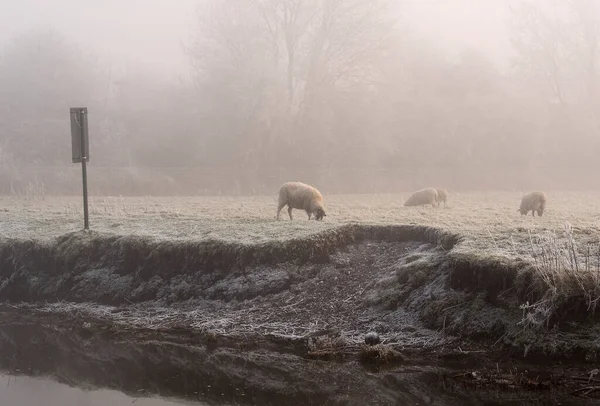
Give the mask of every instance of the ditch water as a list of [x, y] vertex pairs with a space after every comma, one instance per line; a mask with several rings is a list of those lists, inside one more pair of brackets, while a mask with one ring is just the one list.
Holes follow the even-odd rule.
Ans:
[[0, 405], [7, 406], [101, 406], [109, 405], [118, 406], [197, 406], [207, 405], [205, 403], [177, 401], [150, 397], [131, 397], [113, 390], [86, 390], [58, 383], [49, 379], [33, 378], [25, 376], [3, 375], [0, 379]]

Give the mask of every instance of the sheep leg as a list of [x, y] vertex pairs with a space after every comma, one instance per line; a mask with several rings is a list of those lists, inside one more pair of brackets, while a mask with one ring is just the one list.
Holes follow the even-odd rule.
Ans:
[[308, 216], [308, 220], [310, 220], [312, 216], [312, 213], [310, 211], [306, 211], [306, 212]]
[[290, 219], [291, 222], [293, 220], [292, 211], [292, 207], [288, 205], [288, 212]]
[[285, 205], [286, 204], [279, 204], [278, 208], [277, 213], [276, 219], [279, 220], [280, 218], [280, 212]]

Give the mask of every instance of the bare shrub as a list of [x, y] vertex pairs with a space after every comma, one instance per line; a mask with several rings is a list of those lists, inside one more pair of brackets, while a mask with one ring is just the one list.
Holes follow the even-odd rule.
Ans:
[[29, 182], [22, 187], [19, 194], [24, 197], [28, 199], [35, 200], [41, 200], [45, 199], [46, 195], [46, 188], [45, 183], [37, 180], [33, 182]]
[[[561, 316], [566, 311], [584, 304], [587, 315], [594, 314], [600, 298], [600, 244], [596, 242], [581, 244], [575, 240], [572, 227], [569, 223], [565, 223], [562, 238], [553, 232], [530, 238], [530, 244], [531, 254], [534, 260], [534, 277], [532, 281], [532, 292], [539, 298], [533, 305], [528, 302], [522, 305], [523, 317], [521, 324], [528, 328], [548, 327], [553, 319]], [[576, 318], [579, 314], [571, 313], [569, 317]]]
[[19, 178], [20, 174], [13, 157], [11, 153], [1, 146], [0, 147], [0, 189], [4, 192], [9, 192], [12, 194], [16, 193], [15, 187], [15, 183]]

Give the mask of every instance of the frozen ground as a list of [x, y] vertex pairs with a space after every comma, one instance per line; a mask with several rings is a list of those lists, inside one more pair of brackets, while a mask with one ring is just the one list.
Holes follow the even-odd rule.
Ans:
[[[148, 197], [144, 198], [92, 197], [90, 201], [91, 226], [93, 230], [110, 234], [149, 236], [161, 239], [205, 240], [210, 239], [251, 244], [306, 236], [350, 222], [385, 224], [413, 224], [434, 226], [461, 234], [466, 238], [460, 248], [496, 256], [529, 255], [531, 237], [550, 232], [561, 233], [566, 222], [572, 225], [575, 237], [587, 241], [597, 239], [600, 228], [600, 193], [564, 192], [548, 192], [548, 206], [543, 217], [522, 216], [517, 212], [522, 192], [490, 192], [480, 193], [450, 194], [448, 206], [436, 210], [430, 207], [410, 208], [402, 206], [409, 194], [351, 195], [326, 196], [327, 216], [324, 222], [307, 221], [304, 212], [295, 209], [295, 220], [290, 223], [288, 219], [277, 222], [275, 216], [277, 202], [275, 196], [243, 197]], [[41, 199], [2, 197], [0, 201], [0, 236], [23, 239], [50, 237], [82, 229], [82, 205], [80, 197], [45, 197]], [[288, 213], [282, 213], [284, 220]]]

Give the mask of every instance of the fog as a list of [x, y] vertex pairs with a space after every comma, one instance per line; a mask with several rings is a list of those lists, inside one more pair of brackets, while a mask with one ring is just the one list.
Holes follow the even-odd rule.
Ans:
[[0, 194], [78, 194], [81, 188], [79, 167], [71, 162], [69, 107], [88, 106], [90, 129], [90, 193], [112, 195], [192, 194], [273, 194], [283, 181], [298, 180], [316, 185], [325, 193], [405, 192], [430, 185], [459, 190], [597, 189], [594, 175], [600, 168], [596, 152], [600, 144], [598, 77], [600, 46], [600, 0], [482, 2], [478, 0], [227, 0], [131, 0], [123, 1], [26, 0], [0, 4], [0, 172]]

